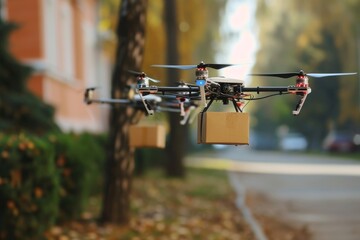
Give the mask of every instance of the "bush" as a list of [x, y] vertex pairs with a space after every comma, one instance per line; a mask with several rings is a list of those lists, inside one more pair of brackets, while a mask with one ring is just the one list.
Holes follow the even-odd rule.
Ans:
[[54, 155], [54, 148], [47, 142], [37, 137], [21, 135], [13, 135], [9, 136], [0, 136], [0, 239], [39, 239], [43, 238], [43, 232], [53, 224], [57, 216], [58, 208], [59, 178], [55, 166]]
[[55, 110], [54, 107], [47, 104], [31, 92], [27, 87], [27, 82], [33, 70], [28, 66], [24, 65], [10, 53], [9, 40], [10, 35], [18, 26], [17, 24], [5, 21], [0, 16], [0, 117], [0, 130], [8, 132], [21, 132], [25, 131], [37, 134], [42, 134], [51, 131], [59, 131], [59, 127], [55, 124], [54, 115]]
[[49, 137], [50, 141], [53, 142], [56, 149], [56, 164], [60, 173], [60, 183], [61, 187], [60, 196], [60, 220], [65, 220], [78, 218], [84, 209], [90, 196], [99, 193], [102, 184], [103, 166], [105, 155], [105, 153], [98, 137], [93, 135], [84, 133], [79, 135], [75, 134], [69, 134], [53, 135]]
[[99, 194], [102, 186], [103, 167], [105, 155], [104, 150], [104, 137], [87, 134], [63, 134], [51, 135], [42, 139], [37, 136], [24, 135], [0, 135], [0, 239], [43, 239], [43, 233], [47, 230], [58, 220], [71, 220], [79, 217], [85, 207], [90, 196]]
[[162, 149], [144, 148], [140, 148], [135, 150], [135, 166], [134, 173], [138, 175], [143, 175], [148, 169], [155, 168], [163, 167], [165, 165], [166, 161], [166, 152]]

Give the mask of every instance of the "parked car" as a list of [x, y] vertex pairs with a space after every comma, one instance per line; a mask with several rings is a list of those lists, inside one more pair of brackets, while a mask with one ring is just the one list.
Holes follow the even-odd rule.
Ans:
[[306, 150], [308, 146], [308, 142], [304, 136], [302, 134], [298, 133], [289, 133], [280, 139], [280, 141], [279, 146], [281, 150], [288, 151], [302, 151]]
[[276, 136], [268, 133], [261, 133], [253, 131], [252, 131], [250, 135], [250, 148], [256, 150], [273, 150], [277, 149], [278, 144], [278, 140]]
[[351, 133], [339, 132], [330, 132], [324, 140], [323, 145], [324, 150], [332, 152], [351, 152], [356, 150], [358, 146], [357, 145], [356, 137], [357, 135]]

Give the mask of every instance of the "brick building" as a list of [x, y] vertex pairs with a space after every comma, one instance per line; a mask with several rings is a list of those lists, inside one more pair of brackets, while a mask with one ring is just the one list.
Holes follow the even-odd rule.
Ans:
[[97, 31], [97, 20], [98, 0], [2, 0], [1, 15], [8, 20], [17, 23], [21, 26], [10, 35], [10, 50], [15, 57], [27, 64], [31, 65], [36, 71], [28, 82], [28, 86], [32, 91], [46, 102], [52, 105], [56, 108], [55, 120], [64, 130], [81, 131], [87, 130], [95, 132], [104, 131], [107, 125], [107, 109], [98, 105], [84, 105], [83, 100], [83, 92], [86, 87], [95, 86], [100, 86], [103, 93], [108, 92], [110, 63], [102, 53], [100, 47], [100, 42]]

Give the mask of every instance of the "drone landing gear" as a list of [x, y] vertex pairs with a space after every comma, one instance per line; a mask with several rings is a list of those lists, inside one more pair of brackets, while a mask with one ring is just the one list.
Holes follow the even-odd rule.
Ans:
[[298, 116], [306, 99], [308, 94], [305, 94], [305, 95], [301, 97], [297, 105], [296, 106], [295, 110], [292, 111], [294, 112], [292, 112], [294, 116]]
[[[242, 112], [242, 110], [239, 105], [238, 102], [237, 103], [235, 99], [231, 99], [232, 102], [236, 112]], [[202, 112], [203, 112], [203, 113], [207, 111], [212, 104], [215, 99], [216, 98], [211, 98], [209, 102], [208, 102], [206, 107], [204, 108]]]
[[146, 111], [148, 115], [154, 115], [154, 110], [152, 110], [150, 106], [147, 101], [146, 101], [141, 93], [142, 92], [139, 92], [137, 91], [141, 100], [142, 101]]
[[233, 99], [232, 98], [233, 105], [234, 107], [236, 112], [242, 112], [242, 110], [238, 104], [238, 102], [237, 102]]

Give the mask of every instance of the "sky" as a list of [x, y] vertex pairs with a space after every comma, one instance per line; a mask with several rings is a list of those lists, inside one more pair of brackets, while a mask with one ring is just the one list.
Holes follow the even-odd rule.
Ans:
[[220, 75], [227, 77], [245, 80], [245, 84], [249, 81], [249, 77], [245, 77], [247, 73], [249, 73], [255, 61], [255, 56], [257, 48], [257, 43], [255, 23], [255, 19], [256, 1], [250, 0], [229, 0], [224, 15], [224, 19], [222, 24], [221, 31], [224, 34], [231, 32], [233, 33], [231, 38], [224, 38], [228, 40], [223, 42], [222, 51], [217, 55], [217, 63], [223, 63], [240, 64], [240, 66], [226, 68], [221, 71]]

